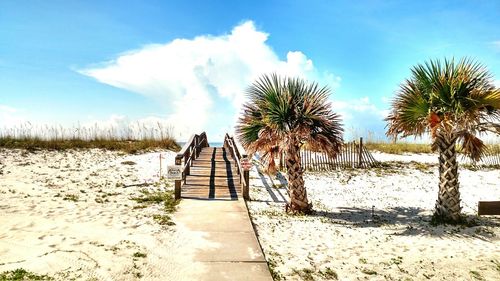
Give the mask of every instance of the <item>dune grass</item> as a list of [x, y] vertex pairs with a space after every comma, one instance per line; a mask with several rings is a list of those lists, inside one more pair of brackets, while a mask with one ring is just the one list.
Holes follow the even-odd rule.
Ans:
[[[364, 144], [368, 150], [382, 152], [392, 154], [415, 153], [432, 153], [431, 146], [430, 144], [400, 142], [396, 143], [382, 142], [369, 142]], [[496, 154], [500, 154], [500, 144], [487, 144], [487, 149], [489, 153]], [[460, 148], [457, 144], [457, 151], [460, 152]]]
[[59, 126], [52, 127], [44, 126], [35, 127], [30, 124], [26, 124], [19, 127], [0, 129], [0, 148], [35, 150], [43, 149], [52, 150], [81, 149], [87, 149], [96, 148], [110, 150], [117, 150], [132, 153], [155, 149], [162, 149], [179, 150], [180, 147], [172, 136], [172, 128], [164, 128], [160, 123], [153, 127], [146, 127], [138, 125], [120, 128], [106, 127], [75, 127], [67, 128]]
[[403, 142], [399, 143], [377, 142], [369, 142], [364, 144], [368, 150], [374, 151], [378, 151], [386, 153], [394, 154], [413, 153], [431, 153], [431, 144], [409, 143], [405, 143]]
[[108, 139], [82, 140], [84, 139], [57, 139], [45, 140], [38, 138], [22, 138], [18, 139], [10, 137], [0, 137], [0, 148], [21, 149], [31, 150], [30, 151], [43, 149], [52, 150], [83, 149], [99, 148], [109, 150], [116, 150], [123, 151], [127, 153], [134, 153], [154, 149], [168, 149], [178, 151], [180, 147], [173, 138], [157, 139], [130, 140]]

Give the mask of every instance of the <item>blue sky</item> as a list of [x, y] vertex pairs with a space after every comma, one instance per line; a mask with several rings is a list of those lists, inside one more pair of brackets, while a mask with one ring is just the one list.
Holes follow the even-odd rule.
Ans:
[[[179, 139], [186, 139], [191, 133], [206, 129], [212, 139], [221, 139], [224, 131], [231, 131], [244, 97], [244, 90], [260, 73], [275, 71], [285, 74], [301, 76], [331, 86], [333, 109], [342, 114], [348, 135], [366, 135], [369, 130], [379, 136], [385, 132], [383, 119], [398, 85], [408, 76], [411, 65], [435, 58], [470, 56], [485, 64], [499, 82], [500, 78], [500, 1], [70, 1], [42, 1], [2, 0], [0, 4], [0, 127], [11, 127], [27, 121], [38, 124], [82, 125], [97, 123], [106, 126], [123, 126], [131, 122], [162, 122], [173, 125]], [[197, 114], [185, 114], [190, 109]]]

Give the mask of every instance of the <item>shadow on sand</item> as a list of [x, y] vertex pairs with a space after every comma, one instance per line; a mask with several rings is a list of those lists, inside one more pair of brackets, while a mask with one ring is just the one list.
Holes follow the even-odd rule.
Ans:
[[420, 235], [441, 236], [469, 237], [473, 237], [483, 239], [487, 238], [491, 239], [494, 235], [487, 227], [500, 227], [500, 218], [486, 217], [468, 216], [467, 219], [470, 223], [469, 225], [439, 225], [435, 226], [431, 224], [431, 215], [428, 210], [416, 207], [395, 207], [388, 210], [379, 210], [371, 208], [337, 207], [335, 211], [325, 211], [321, 210], [315, 211], [309, 216], [314, 217], [320, 217], [326, 219], [326, 222], [335, 224], [350, 225], [353, 227], [383, 227], [389, 230], [394, 230], [393, 235], [412, 236]]

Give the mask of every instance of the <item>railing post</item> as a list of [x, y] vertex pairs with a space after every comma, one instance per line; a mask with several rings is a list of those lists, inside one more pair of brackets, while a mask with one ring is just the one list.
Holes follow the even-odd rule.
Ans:
[[[174, 197], [176, 199], [180, 199], [181, 197], [181, 180], [175, 180], [175, 184]], [[182, 159], [181, 157], [176, 157], [175, 160], [175, 165], [181, 165]]]
[[358, 162], [358, 167], [362, 167], [362, 156], [363, 142], [363, 138], [361, 137], [360, 136], [359, 145]]
[[[243, 197], [245, 200], [249, 200], [250, 199], [249, 194], [249, 175], [250, 171], [248, 170], [244, 170], [243, 173], [243, 179], [245, 183], [243, 186], [243, 190], [242, 191]], [[247, 158], [247, 155], [243, 153], [242, 158]]]
[[195, 148], [194, 159], [196, 159], [197, 158], [199, 154], [197, 153], [199, 153], [198, 150], [199, 138], [196, 136], [195, 135], [194, 144], [195, 145], [194, 148]]
[[189, 175], [190, 173], [190, 167], [191, 163], [188, 164], [187, 162], [189, 158], [190, 154], [191, 155], [193, 151], [192, 147], [189, 152], [191, 152], [184, 155], [185, 175]]

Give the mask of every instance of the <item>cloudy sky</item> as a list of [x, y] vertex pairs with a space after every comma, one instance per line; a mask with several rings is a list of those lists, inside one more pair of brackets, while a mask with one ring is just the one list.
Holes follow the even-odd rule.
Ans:
[[384, 132], [384, 118], [397, 87], [408, 76], [412, 65], [436, 58], [469, 56], [485, 64], [500, 82], [500, 1], [226, 1], [43, 1], [1, 0], [0, 5], [0, 128], [16, 126], [27, 121], [36, 124], [71, 126], [94, 123], [119, 126], [130, 123], [159, 121], [173, 126], [178, 139], [187, 139], [190, 134], [206, 130], [213, 141], [222, 140], [224, 132], [232, 132], [247, 87], [261, 74], [273, 72], [302, 77], [330, 87], [333, 109], [341, 114], [349, 137], [371, 134], [382, 136]]

